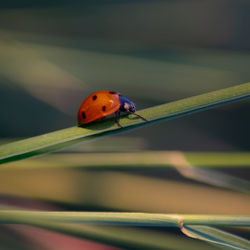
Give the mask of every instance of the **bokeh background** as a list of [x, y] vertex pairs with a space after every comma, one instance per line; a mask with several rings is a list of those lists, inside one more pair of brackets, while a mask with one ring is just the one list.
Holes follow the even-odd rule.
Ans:
[[[250, 2], [246, 0], [131, 0], [39, 1], [6, 1], [0, 3], [0, 133], [1, 143], [37, 135], [76, 125], [76, 115], [81, 102], [92, 92], [102, 90], [111, 90], [118, 91], [136, 103], [138, 109], [144, 108], [219, 89], [232, 86], [250, 81]], [[6, 170], [0, 177], [1, 204], [30, 208], [73, 210], [147, 211], [152, 212], [223, 213], [239, 213], [246, 214], [249, 207], [249, 199], [242, 195], [238, 196], [240, 208], [230, 207], [230, 199], [235, 193], [223, 193], [216, 198], [219, 191], [205, 185], [204, 190], [192, 198], [192, 206], [182, 206], [181, 201], [190, 195], [198, 184], [181, 178], [175, 171], [151, 170], [146, 171], [114, 172], [92, 172], [76, 170], [17, 170], [13, 173]], [[244, 101], [159, 124], [93, 143], [65, 150], [64, 153], [105, 152], [152, 150], [208, 151], [246, 151], [250, 149], [250, 134], [249, 101]], [[19, 248], [23, 244], [24, 248], [39, 249], [38, 240], [46, 236], [36, 237], [37, 241], [32, 245], [28, 236], [35, 228], [2, 228], [0, 232], [2, 239], [12, 238], [14, 229]], [[192, 186], [189, 194], [183, 194], [172, 208], [166, 201], [162, 202], [164, 194], [159, 194], [159, 190], [165, 190], [166, 197], [175, 197], [176, 193], [166, 194], [169, 186], [181, 194], [186, 182]], [[210, 198], [219, 200], [223, 197], [228, 197], [228, 202], [222, 203], [220, 208], [206, 205], [196, 208], [206, 191]], [[233, 175], [248, 178], [246, 170], [238, 169], [230, 170]], [[127, 189], [130, 182], [129, 194], [138, 191], [133, 198], [123, 191]], [[14, 242], [6, 240], [6, 247], [13, 247]], [[105, 249], [105, 245], [94, 245], [99, 249]], [[52, 250], [53, 240], [46, 246]]]

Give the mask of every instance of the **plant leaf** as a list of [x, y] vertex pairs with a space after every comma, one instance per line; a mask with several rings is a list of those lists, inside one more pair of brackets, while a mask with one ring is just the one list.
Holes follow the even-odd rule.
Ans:
[[[187, 160], [189, 153], [170, 151], [144, 151], [142, 152], [116, 153], [103, 153], [67, 154], [58, 153], [49, 155], [47, 157], [31, 159], [20, 162], [13, 162], [4, 167], [0, 168], [0, 171], [22, 169], [22, 170], [33, 169], [74, 168], [108, 170], [115, 169], [113, 170], [121, 169], [142, 168], [140, 169], [162, 167], [160, 168], [174, 167], [182, 176], [201, 182], [216, 186], [238, 191], [249, 194], [250, 192], [250, 182], [241, 178], [236, 177], [214, 170], [215, 166], [212, 165], [212, 169], [205, 169], [204, 166], [196, 166], [192, 164], [192, 160]], [[197, 153], [190, 153], [195, 160], [195, 154], [199, 159], [199, 155], [202, 154], [205, 158], [214, 157], [214, 161], [226, 164], [233, 160], [235, 163], [237, 158], [240, 163], [234, 167], [247, 167], [246, 163], [250, 168], [250, 153], [235, 153], [231, 152], [229, 153], [215, 154], [211, 153], [211, 154]], [[226, 157], [225, 161], [221, 161], [221, 156]], [[209, 159], [210, 165], [214, 163]], [[202, 160], [206, 163], [206, 159]], [[230, 156], [233, 154], [234, 157]]]
[[189, 225], [184, 225], [181, 230], [185, 234], [190, 237], [202, 240], [217, 245], [222, 246], [228, 249], [250, 249], [250, 243], [249, 241], [245, 239], [218, 229], [211, 227], [199, 225], [195, 226]]
[[[7, 165], [9, 169], [29, 169], [38, 168], [48, 169], [57, 168], [73, 168], [96, 169], [103, 169], [101, 170], [110, 169], [129, 169], [137, 167], [142, 169], [149, 168], [164, 168], [171, 167], [175, 164], [173, 158], [177, 151], [147, 151], [143, 150], [138, 152], [106, 153], [86, 153], [82, 154], [76, 153], [61, 153], [51, 154], [46, 157], [34, 158], [20, 162], [14, 162]], [[221, 152], [217, 153], [211, 152], [185, 152], [179, 151], [178, 153], [183, 155], [183, 156], [189, 165], [196, 169], [202, 169], [207, 168], [211, 169], [222, 168], [250, 168], [250, 152]], [[4, 170], [7, 168], [3, 167], [0, 170]]]
[[153, 226], [180, 227], [184, 225], [199, 225], [222, 226], [241, 226], [250, 227], [250, 216], [240, 216], [218, 215], [199, 215], [177, 214], [149, 213], [118, 212], [78, 212], [36, 211], [14, 210], [0, 210], [0, 223], [13, 223], [28, 224], [38, 220], [43, 220], [60, 223], [81, 223], [105, 225], [121, 225], [144, 226]]
[[[173, 227], [177, 227], [181, 229], [183, 233], [190, 237], [197, 238], [204, 241], [237, 249], [249, 249], [249, 242], [244, 239], [204, 225], [231, 226], [250, 226], [250, 216], [234, 216], [212, 215], [196, 215], [174, 214], [127, 213], [111, 212], [53, 212], [35, 211], [13, 210], [0, 210], [0, 224], [25, 224], [39, 227], [66, 233], [73, 235], [86, 237], [92, 239], [101, 238], [103, 242], [109, 240], [110, 241], [112, 237], [112, 231], [107, 233], [95, 229], [80, 227], [80, 225], [71, 225], [74, 224], [83, 224], [110, 225], [148, 226]], [[117, 243], [125, 240], [120, 238]]]
[[196, 168], [188, 162], [183, 153], [181, 152], [173, 152], [172, 155], [169, 160], [179, 173], [185, 177], [213, 185], [230, 189], [235, 190], [246, 193], [250, 193], [250, 182], [247, 181], [242, 179], [212, 170], [206, 169], [200, 169]]

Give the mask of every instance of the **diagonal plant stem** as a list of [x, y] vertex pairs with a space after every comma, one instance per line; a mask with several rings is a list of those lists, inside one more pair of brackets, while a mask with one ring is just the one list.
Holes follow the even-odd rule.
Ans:
[[6, 163], [6, 162], [18, 160], [54, 151], [82, 142], [87, 142], [91, 140], [103, 137], [108, 135], [115, 134], [141, 127], [151, 125], [157, 122], [165, 120], [179, 117], [193, 113], [229, 103], [250, 97], [250, 83], [246, 83], [237, 86], [215, 91], [169, 103], [153, 107], [139, 111], [138, 114], [146, 118], [148, 122], [143, 121], [132, 114], [121, 118], [120, 122], [123, 128], [118, 128], [113, 119], [109, 119], [105, 121], [96, 122], [84, 127], [73, 127], [61, 130], [23, 140], [0, 146], [0, 163]]

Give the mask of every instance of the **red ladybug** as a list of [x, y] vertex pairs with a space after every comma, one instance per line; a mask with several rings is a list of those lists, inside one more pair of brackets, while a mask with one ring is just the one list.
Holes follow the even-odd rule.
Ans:
[[101, 118], [108, 116], [115, 113], [115, 120], [119, 127], [122, 127], [119, 122], [118, 119], [121, 111], [134, 114], [145, 121], [148, 121], [141, 116], [135, 113], [136, 107], [135, 109], [135, 104], [117, 92], [111, 91], [99, 91], [92, 94], [83, 101], [78, 111], [78, 125], [90, 123]]

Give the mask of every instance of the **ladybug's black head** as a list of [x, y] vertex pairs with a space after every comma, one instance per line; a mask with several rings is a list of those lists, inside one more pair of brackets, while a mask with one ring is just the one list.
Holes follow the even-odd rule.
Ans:
[[120, 103], [120, 110], [124, 112], [134, 113], [136, 110], [135, 104], [126, 98], [126, 97], [119, 95]]
[[[136, 109], [135, 104], [129, 100], [125, 97], [121, 95], [119, 95], [120, 105], [120, 111], [131, 113], [132, 113], [138, 117], [145, 121], [147, 121], [147, 119], [146, 119], [140, 115], [136, 113], [135, 114]], [[119, 125], [120, 127], [122, 126], [120, 125]]]
[[130, 102], [129, 107], [129, 112], [134, 113], [136, 110], [135, 104], [132, 102]]

